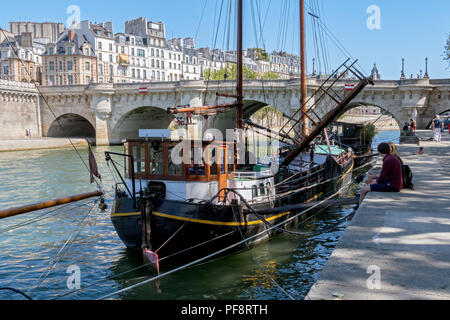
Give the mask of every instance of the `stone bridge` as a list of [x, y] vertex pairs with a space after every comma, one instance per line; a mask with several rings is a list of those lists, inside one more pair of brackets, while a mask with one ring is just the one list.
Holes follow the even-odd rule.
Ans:
[[[22, 137], [27, 123], [33, 123], [34, 132], [42, 136], [67, 136], [78, 137], [82, 136], [94, 138], [99, 146], [120, 143], [122, 139], [136, 137], [139, 129], [167, 129], [175, 118], [167, 113], [166, 108], [177, 105], [189, 105], [193, 107], [231, 102], [230, 98], [217, 98], [216, 92], [234, 94], [235, 83], [231, 81], [183, 81], [177, 82], [127, 84], [92, 84], [85, 86], [44, 86], [38, 88], [42, 95], [40, 99], [36, 88], [26, 83], [21, 87], [0, 83], [0, 122], [7, 125], [0, 134], [0, 138], [18, 134]], [[435, 114], [443, 114], [450, 109], [450, 80], [413, 79], [398, 81], [376, 81], [374, 86], [368, 86], [349, 107], [349, 109], [363, 105], [377, 106], [394, 117], [400, 127], [417, 112], [418, 128], [427, 128]], [[249, 117], [264, 106], [271, 105], [287, 115], [291, 115], [299, 109], [299, 79], [294, 80], [262, 81], [253, 80], [244, 82], [244, 93], [245, 99], [244, 116]], [[211, 127], [222, 129], [232, 127], [235, 112], [230, 112], [206, 120], [202, 118], [194, 119], [200, 130]], [[322, 84], [321, 80], [309, 78], [307, 86], [309, 96]], [[8, 131], [18, 119], [21, 126], [19, 130]], [[338, 87], [342, 88], [352, 80], [338, 82]], [[145, 93], [140, 93], [140, 88], [146, 88]]]

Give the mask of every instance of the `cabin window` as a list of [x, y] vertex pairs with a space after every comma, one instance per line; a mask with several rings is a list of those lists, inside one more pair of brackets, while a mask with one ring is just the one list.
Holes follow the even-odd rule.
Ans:
[[[183, 165], [178, 165], [172, 162], [172, 153], [175, 147], [176, 146], [169, 146], [168, 151], [168, 174], [170, 175], [179, 176], [183, 175], [182, 166]], [[183, 156], [182, 153], [180, 154], [181, 158]]]
[[264, 184], [262, 184], [264, 183], [260, 184], [260, 196], [265, 196], [266, 192]]
[[253, 198], [257, 198], [258, 196], [258, 190], [257, 186], [253, 186], [252, 189], [252, 194]]
[[150, 165], [150, 174], [155, 175], [164, 175], [163, 153], [163, 146], [160, 144], [156, 142], [156, 143], [150, 150], [150, 160], [151, 158]]
[[145, 156], [146, 150], [145, 146], [133, 146], [133, 156], [135, 161], [134, 163], [135, 167], [134, 168], [135, 174], [144, 174], [146, 173]]

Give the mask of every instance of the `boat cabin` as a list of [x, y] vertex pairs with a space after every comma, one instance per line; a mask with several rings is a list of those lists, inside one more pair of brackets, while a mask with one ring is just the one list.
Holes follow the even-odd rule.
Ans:
[[[173, 200], [197, 202], [210, 200], [222, 190], [229, 188], [239, 189], [242, 195], [251, 202], [256, 202], [266, 200], [274, 194], [274, 179], [268, 166], [255, 165], [251, 171], [237, 170], [233, 154], [234, 143], [218, 141], [181, 140], [177, 141], [162, 137], [157, 138], [128, 140], [124, 141], [124, 153], [133, 157], [125, 158], [125, 176], [127, 185], [132, 187], [132, 181], [135, 181], [135, 189], [139, 190], [150, 182], [164, 183], [167, 193], [166, 198]], [[225, 190], [218, 197], [218, 201], [237, 199], [231, 195], [225, 200]]]

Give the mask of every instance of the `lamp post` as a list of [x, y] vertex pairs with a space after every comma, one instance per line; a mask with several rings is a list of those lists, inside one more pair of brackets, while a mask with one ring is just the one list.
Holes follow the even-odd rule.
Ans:
[[425, 63], [426, 65], [424, 78], [429, 78], [428, 69], [428, 58], [425, 58]]
[[405, 59], [403, 57], [402, 59], [402, 67], [401, 76], [401, 80], [405, 80], [406, 79], [405, 72], [405, 67], [404, 69], [405, 64], [403, 63], [405, 63]]

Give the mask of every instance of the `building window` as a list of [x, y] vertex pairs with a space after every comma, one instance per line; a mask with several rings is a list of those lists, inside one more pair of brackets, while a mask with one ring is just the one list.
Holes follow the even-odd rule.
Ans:
[[86, 71], [90, 71], [90, 62], [85, 62], [85, 69]]
[[74, 76], [70, 75], [68, 77], [68, 84], [71, 85], [73, 84], [73, 77]]
[[135, 78], [135, 69], [132, 69], [132, 78]]
[[153, 69], [152, 74], [152, 80], [155, 80], [155, 72]]
[[160, 80], [160, 73], [161, 72], [157, 71], [157, 80]]
[[140, 69], [137, 69], [137, 78], [140, 79], [141, 78]]
[[55, 69], [55, 63], [52, 61], [50, 61], [49, 64], [49, 69], [50, 71], [54, 71]]
[[55, 83], [55, 77], [54, 76], [50, 76], [49, 85], [54, 85]]
[[158, 60], [156, 60], [156, 67], [159, 68], [160, 68], [160, 61]]
[[109, 51], [111, 51], [112, 53], [113, 49], [113, 44], [109, 44]]
[[73, 48], [69, 47], [67, 49], [67, 55], [72, 55], [72, 49]]
[[103, 75], [103, 64], [99, 64], [98, 67], [99, 71], [98, 69], [99, 75]]
[[100, 49], [101, 51], [102, 47], [102, 42], [99, 41], [98, 44], [98, 49]]
[[165, 72], [163, 72], [161, 73], [162, 81], [165, 81]]
[[59, 65], [58, 63], [59, 67], [59, 71], [62, 71], [63, 69], [63, 65], [62, 61], [59, 61]]
[[143, 78], [146, 79], [147, 79], [147, 71], [145, 70], [143, 70]]
[[156, 57], [159, 57], [159, 49], [156, 49]]
[[3, 66], [3, 73], [4, 75], [8, 75], [9, 73], [9, 66]]
[[61, 76], [59, 76], [59, 84], [61, 85], [65, 84], [63, 82], [63, 77]]
[[88, 76], [86, 76], [86, 84], [89, 84], [90, 82], [90, 77]]
[[135, 50], [133, 47], [131, 50], [131, 55], [134, 56], [135, 54]]
[[161, 68], [164, 69], [165, 69], [165, 65], [164, 61], [161, 61]]
[[112, 62], [113, 62], [113, 56], [111, 53], [109, 56], [109, 61]]
[[72, 61], [68, 61], [67, 64], [67, 70], [72, 71], [73, 69], [73, 62]]
[[151, 67], [153, 67], [154, 69], [155, 65], [155, 61], [153, 58], [151, 61]]

